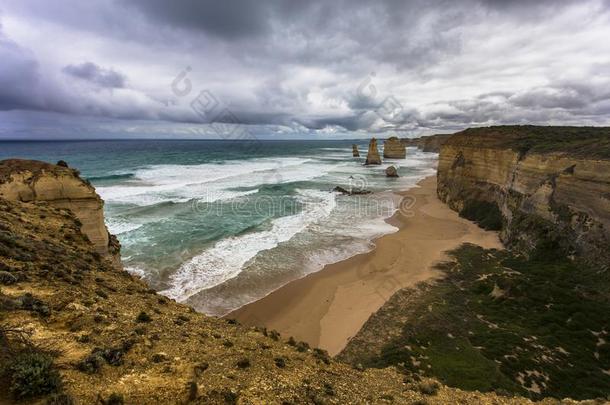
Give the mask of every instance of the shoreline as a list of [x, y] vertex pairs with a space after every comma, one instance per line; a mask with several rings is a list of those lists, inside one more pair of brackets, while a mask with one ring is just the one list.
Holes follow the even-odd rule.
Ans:
[[235, 319], [248, 326], [262, 326], [276, 330], [286, 337], [292, 336], [296, 339], [326, 350], [333, 356], [340, 352], [371, 315], [385, 303], [393, 293], [403, 288], [413, 286], [419, 282], [440, 277], [441, 273], [432, 266], [446, 259], [445, 252], [467, 242], [474, 243], [487, 248], [502, 248], [497, 233], [483, 230], [473, 223], [460, 217], [436, 197], [436, 174], [422, 180], [414, 187], [398, 193], [404, 202], [415, 197], [415, 202], [406, 212], [398, 211], [385, 221], [399, 228], [397, 232], [381, 236], [372, 242], [376, 245], [372, 250], [323, 267], [320, 271], [290, 282], [262, 298], [229, 313], [225, 317]]

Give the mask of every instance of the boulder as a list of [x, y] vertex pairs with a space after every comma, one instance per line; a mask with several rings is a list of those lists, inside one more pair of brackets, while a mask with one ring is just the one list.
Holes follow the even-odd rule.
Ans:
[[391, 137], [384, 141], [384, 158], [388, 158], [403, 159], [406, 157], [406, 149], [404, 144], [396, 137]]
[[390, 166], [385, 170], [386, 176], [387, 177], [399, 177], [397, 171], [396, 167], [392, 166]]
[[377, 140], [374, 138], [372, 138], [369, 144], [369, 145], [366, 162], [364, 163], [367, 165], [380, 165], [381, 163], [381, 159], [378, 151], [377, 144]]
[[364, 189], [351, 189], [349, 190], [344, 188], [340, 186], [336, 186], [333, 190], [333, 191], [341, 193], [345, 195], [363, 195], [370, 194], [373, 192], [372, 191]]
[[359, 150], [358, 151], [358, 147], [355, 143], [354, 145], [353, 143], [352, 148], [353, 157], [360, 157]]

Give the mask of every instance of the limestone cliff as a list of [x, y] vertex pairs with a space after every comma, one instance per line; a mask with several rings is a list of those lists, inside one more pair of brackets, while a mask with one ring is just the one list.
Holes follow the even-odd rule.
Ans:
[[384, 141], [384, 158], [404, 159], [406, 156], [406, 151], [405, 147], [397, 137], [391, 137]]
[[366, 160], [365, 164], [368, 165], [377, 165], [381, 164], [381, 159], [378, 151], [377, 144], [377, 140], [374, 138], [372, 138], [369, 144], [369, 146]]
[[438, 134], [436, 135], [424, 136], [417, 138], [405, 138], [401, 139], [402, 145], [412, 147], [417, 147], [425, 152], [434, 152], [438, 153], [440, 149], [443, 144], [452, 134]]
[[455, 134], [444, 143], [440, 152], [438, 171], [438, 197], [459, 212], [487, 210], [485, 215], [497, 208], [501, 215], [502, 240], [509, 246], [528, 253], [541, 243], [555, 244], [568, 254], [579, 257], [587, 262], [607, 268], [610, 262], [610, 128], [588, 128], [509, 126], [471, 129]]
[[92, 243], [97, 253], [108, 257], [120, 266], [119, 253], [119, 244], [115, 237], [109, 234], [104, 222], [103, 202], [92, 185], [80, 178], [78, 172], [65, 166], [54, 165], [38, 161], [13, 159], [0, 161], [0, 197], [8, 200], [28, 202], [37, 201], [46, 202], [53, 207], [67, 209], [73, 212], [80, 222], [82, 231]]

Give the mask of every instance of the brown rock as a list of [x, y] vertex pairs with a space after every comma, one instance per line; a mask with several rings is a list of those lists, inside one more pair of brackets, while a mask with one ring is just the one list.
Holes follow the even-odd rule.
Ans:
[[353, 143], [352, 148], [353, 157], [360, 157], [359, 150], [358, 151], [358, 147], [355, 143], [354, 145]]
[[401, 141], [396, 137], [391, 137], [384, 141], [384, 158], [389, 158], [402, 159], [406, 157], [406, 151], [405, 147]]
[[381, 159], [378, 151], [376, 138], [372, 138], [369, 144], [368, 152], [367, 157], [365, 164], [368, 165], [380, 165], [381, 163]]
[[390, 166], [385, 170], [386, 176], [387, 177], [399, 177], [397, 171], [396, 167], [392, 166]]
[[52, 207], [69, 209], [82, 223], [81, 230], [89, 239], [98, 253], [109, 257], [117, 264], [121, 262], [118, 256], [118, 241], [110, 237], [104, 222], [103, 201], [96, 192], [93, 186], [79, 177], [78, 172], [65, 166], [60, 166], [38, 161], [13, 159], [0, 161], [0, 197], [8, 200], [28, 202], [35, 201], [44, 201], [49, 203]]

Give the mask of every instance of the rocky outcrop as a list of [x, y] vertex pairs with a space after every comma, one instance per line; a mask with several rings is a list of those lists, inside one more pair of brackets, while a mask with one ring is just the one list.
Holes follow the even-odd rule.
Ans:
[[96, 192], [93, 186], [79, 177], [78, 171], [68, 168], [67, 164], [55, 165], [37, 161], [13, 159], [0, 161], [0, 197], [12, 201], [32, 202], [37, 201], [46, 202], [53, 207], [58, 208], [68, 209], [77, 217], [81, 224], [81, 229], [93, 245], [96, 252], [113, 260], [115, 264], [120, 265], [118, 240], [108, 232], [104, 222], [103, 201]]
[[397, 137], [391, 137], [384, 141], [384, 158], [400, 159], [404, 159], [406, 156], [406, 151], [405, 147]]
[[342, 193], [340, 194], [349, 195], [363, 195], [370, 194], [373, 192], [372, 191], [364, 189], [354, 189], [350, 188], [349, 190], [344, 188], [345, 187], [337, 186], [331, 191]]
[[405, 138], [401, 139], [402, 145], [410, 147], [417, 147], [425, 152], [433, 152], [438, 153], [441, 147], [449, 138], [453, 134], [436, 134], [438, 135], [433, 135], [416, 138]]
[[365, 164], [368, 165], [380, 165], [381, 163], [381, 159], [378, 151], [377, 144], [377, 140], [374, 138], [372, 138], [369, 144], [369, 146], [366, 160]]
[[399, 177], [397, 171], [396, 167], [392, 166], [389, 166], [385, 171], [386, 177]]
[[528, 253], [541, 244], [556, 245], [568, 254], [604, 268], [610, 263], [610, 128], [585, 128], [513, 126], [470, 129], [454, 135], [441, 147], [438, 170], [438, 197], [456, 211], [489, 216], [492, 207], [497, 207], [502, 225], [501, 239], [510, 247]]
[[355, 144], [353, 144], [352, 147], [352, 151], [353, 157], [360, 157], [359, 150], [358, 151], [358, 146]]

